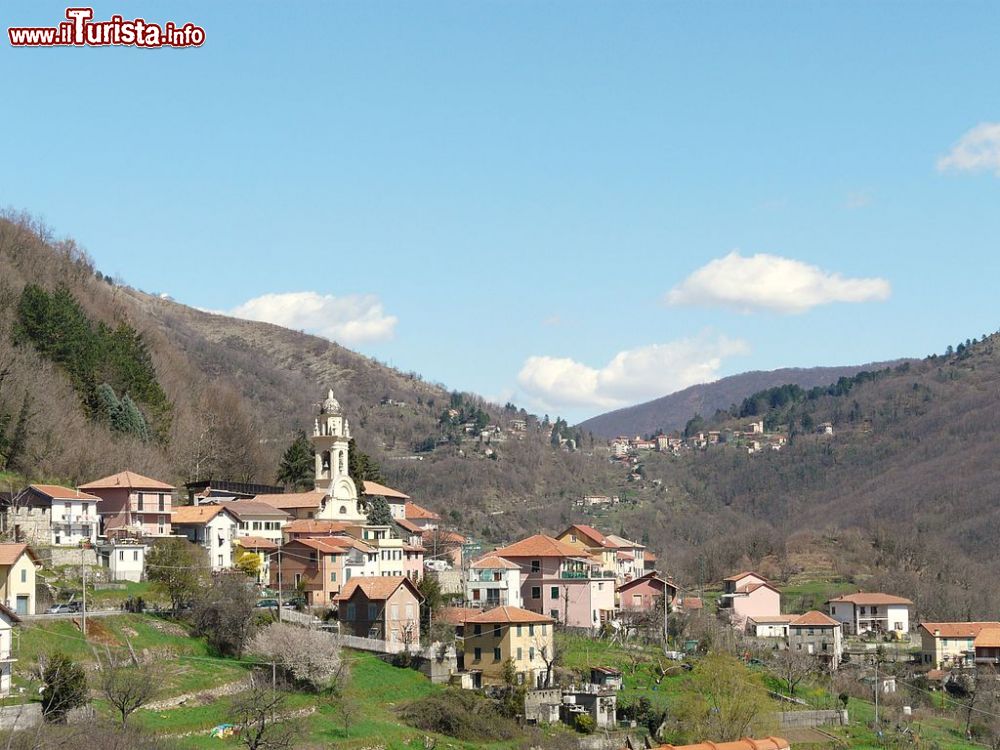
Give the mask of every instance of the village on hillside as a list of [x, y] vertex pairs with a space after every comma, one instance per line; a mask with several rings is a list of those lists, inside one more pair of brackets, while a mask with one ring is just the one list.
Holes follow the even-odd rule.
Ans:
[[[854, 713], [881, 704], [904, 724], [914, 715], [906, 687], [966, 701], [986, 668], [1000, 664], [1000, 622], [930, 622], [921, 620], [913, 602], [892, 592], [845, 590], [804, 611], [789, 611], [780, 586], [751, 570], [736, 571], [710, 587], [678, 581], [659, 564], [664, 551], [582, 523], [488, 547], [466, 529], [444, 524], [431, 498], [414, 500], [404, 490], [350, 476], [352, 424], [331, 389], [319, 405], [308, 431], [315, 465], [310, 489], [205, 480], [179, 487], [128, 469], [72, 487], [34, 483], [3, 495], [0, 570], [0, 728], [37, 723], [52, 707], [35, 703], [26, 688], [46, 676], [24, 672], [18, 647], [34, 629], [56, 622], [73, 628], [76, 638], [111, 637], [102, 622], [123, 612], [173, 618], [186, 611], [220, 629], [229, 627], [222, 598], [241, 594], [250, 607], [235, 618], [316, 635], [328, 648], [368, 655], [391, 669], [415, 672], [430, 685], [446, 685], [492, 702], [524, 727], [560, 727], [571, 735], [603, 736], [601, 747], [652, 747], [670, 731], [669, 687], [706, 667], [720, 650], [757, 680], [773, 711], [757, 710], [740, 735], [765, 726], [774, 730], [768, 739], [745, 739], [745, 748], [787, 748], [796, 736], [815, 744], [851, 736]], [[706, 448], [720, 442], [780, 448], [784, 439], [755, 422], [736, 436], [709, 432], [684, 440], [662, 435], [651, 441], [618, 439], [611, 446], [622, 459], [644, 450], [680, 451]], [[202, 572], [194, 590], [176, 582], [176, 571]], [[592, 495], [577, 505], [607, 504], [611, 499]], [[299, 656], [283, 665], [292, 675], [300, 665]], [[221, 736], [245, 731], [227, 724]]]

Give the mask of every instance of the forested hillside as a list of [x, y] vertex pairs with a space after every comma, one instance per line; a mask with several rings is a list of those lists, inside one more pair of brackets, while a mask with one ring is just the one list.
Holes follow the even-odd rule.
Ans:
[[[332, 387], [349, 413], [359, 448], [372, 455], [381, 466], [383, 479], [462, 524], [465, 529], [499, 539], [521, 530], [506, 512], [594, 491], [611, 492], [623, 481], [619, 471], [586, 455], [553, 449], [545, 426], [512, 405], [503, 408], [383, 365], [326, 340], [271, 325], [209, 314], [131, 288], [104, 276], [72, 241], [54, 242], [43, 226], [22, 215], [0, 219], [0, 470], [35, 479], [78, 483], [126, 467], [175, 482], [210, 478], [275, 482], [280, 455], [299, 431], [311, 425], [316, 402]], [[512, 418], [525, 419], [529, 428], [521, 435], [485, 446], [462, 428], [463, 423], [507, 425]], [[562, 432], [577, 439], [583, 436], [559, 422]]]
[[754, 393], [773, 387], [794, 384], [807, 389], [832, 383], [843, 377], [849, 377], [860, 371], [881, 368], [885, 363], [834, 367], [786, 368], [769, 371], [753, 371], [726, 377], [710, 383], [698, 384], [657, 399], [598, 415], [582, 422], [578, 427], [606, 438], [622, 435], [650, 435], [659, 431], [668, 432], [680, 430], [695, 413], [710, 418], [718, 409], [726, 409]]

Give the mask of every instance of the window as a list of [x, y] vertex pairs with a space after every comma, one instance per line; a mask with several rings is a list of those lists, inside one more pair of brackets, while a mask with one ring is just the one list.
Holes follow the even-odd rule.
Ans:
[[482, 626], [479, 624], [475, 624], [474, 627], [474, 635], [481, 635], [482, 631]]
[[368, 608], [368, 620], [373, 621], [377, 619], [377, 605], [369, 603]]
[[217, 563], [219, 567], [222, 567], [224, 563], [223, 560], [223, 555], [221, 552], [217, 557]]
[[330, 576], [330, 581], [332, 582], [336, 582], [337, 578], [336, 571], [331, 571]]
[[522, 634], [522, 627], [519, 623], [517, 626], [516, 624], [516, 636], [521, 638]]
[[633, 594], [633, 607], [642, 607], [642, 594]]
[[139, 560], [139, 554], [138, 550], [134, 550], [136, 551], [133, 551], [133, 562], [138, 562]]
[[533, 624], [529, 624], [528, 628], [528, 632], [529, 636], [530, 637], [534, 636], [534, 626]]
[[391, 616], [393, 620], [399, 620], [399, 613], [398, 604], [391, 604]]
[[477, 647], [475, 648], [474, 649], [474, 661], [477, 662], [481, 661], [482, 652], [481, 648]]
[[161, 513], [165, 511], [165, 494], [161, 492], [158, 496], [158, 509]]
[[519, 661], [523, 659], [523, 656], [522, 647], [517, 647], [516, 652], [516, 659]]
[[540, 560], [531, 560], [531, 573], [539, 573], [541, 569]]
[[533, 586], [531, 589], [531, 599], [541, 599], [541, 587]]
[[535, 649], [533, 646], [529, 647], [529, 661], [534, 661], [535, 657]]
[[137, 511], [144, 511], [144, 498], [143, 493], [138, 493], [137, 498]]
[[559, 599], [559, 586], [552, 586], [551, 588], [550, 595], [552, 599]]
[[413, 604], [405, 604], [405, 615], [407, 619], [413, 619]]
[[125, 555], [124, 551], [119, 551], [119, 560], [123, 562], [124, 562], [124, 559]]
[[541, 633], [543, 636], [547, 634], [547, 625], [543, 623], [540, 627], [541, 631]]
[[27, 570], [22, 568], [20, 577], [21, 577], [21, 583], [26, 583], [27, 581]]
[[604, 582], [598, 582], [598, 589], [599, 591], [603, 591]]
[[347, 606], [347, 616], [346, 614], [348, 620], [352, 621], [356, 619], [356, 609], [354, 603], [349, 603]]
[[495, 662], [501, 660], [501, 648], [499, 647], [495, 647], [493, 651], [493, 657]]

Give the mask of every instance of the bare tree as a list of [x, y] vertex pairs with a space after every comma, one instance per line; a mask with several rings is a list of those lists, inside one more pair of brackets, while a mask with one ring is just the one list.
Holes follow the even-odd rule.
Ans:
[[811, 655], [787, 649], [776, 651], [769, 661], [772, 671], [786, 683], [789, 696], [794, 696], [796, 686], [804, 679], [817, 671], [817, 660]]
[[281, 712], [285, 705], [285, 695], [269, 686], [258, 676], [252, 676], [249, 690], [235, 697], [231, 704], [230, 717], [238, 732], [241, 744], [249, 750], [286, 750], [294, 747], [297, 740], [297, 732], [293, 723], [281, 721]]
[[250, 652], [272, 662], [286, 680], [296, 685], [319, 691], [327, 686], [338, 689], [346, 678], [348, 667], [342, 655], [340, 645], [332, 634], [314, 630], [305, 630], [300, 627], [284, 623], [272, 623], [257, 635], [248, 647]]
[[121, 721], [123, 731], [127, 726], [129, 716], [153, 700], [157, 692], [157, 681], [150, 667], [143, 665], [133, 666], [114, 659], [108, 651], [106, 663], [102, 664], [98, 685], [101, 693], [114, 709]]
[[544, 683], [545, 687], [551, 687], [554, 668], [562, 661], [562, 652], [556, 647], [554, 637], [550, 640], [543, 642], [536, 638], [536, 643], [540, 657], [544, 663], [546, 668]]

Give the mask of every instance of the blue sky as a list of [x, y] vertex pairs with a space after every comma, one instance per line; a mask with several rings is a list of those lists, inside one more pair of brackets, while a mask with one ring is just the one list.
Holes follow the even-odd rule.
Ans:
[[[164, 292], [189, 305], [267, 319], [329, 335], [352, 348], [434, 381], [574, 419], [665, 394], [691, 383], [751, 369], [843, 364], [925, 354], [996, 329], [1000, 181], [999, 6], [994, 3], [619, 3], [563, 2], [309, 3], [97, 3], [94, 16], [198, 23], [207, 31], [204, 47], [185, 50], [0, 48], [6, 107], [1, 121], [0, 204], [30, 211], [87, 248], [101, 269], [149, 292]], [[2, 25], [50, 25], [64, 19], [65, 5], [28, 0], [4, 3]]]

